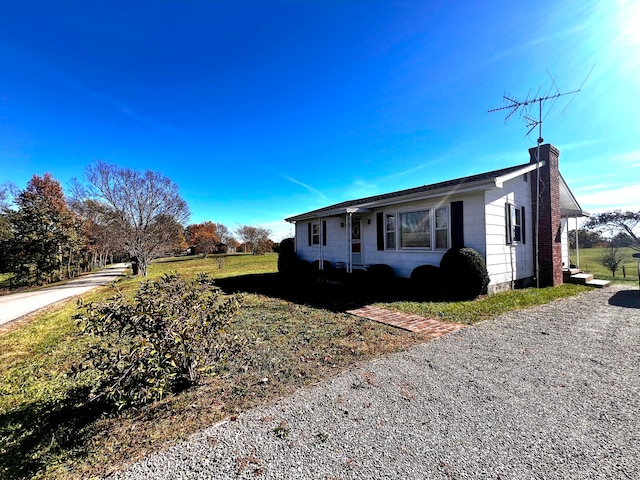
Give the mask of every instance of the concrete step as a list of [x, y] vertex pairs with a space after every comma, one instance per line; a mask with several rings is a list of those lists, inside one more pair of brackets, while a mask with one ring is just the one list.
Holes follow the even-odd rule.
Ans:
[[565, 281], [568, 283], [582, 284], [583, 285], [594, 280], [594, 276], [591, 274], [583, 273], [579, 273], [569, 276]]
[[586, 286], [588, 286], [596, 288], [602, 288], [610, 286], [611, 282], [606, 280], [594, 279], [585, 283]]
[[581, 270], [578, 268], [569, 268], [571, 269], [567, 269], [563, 270], [563, 274], [566, 276], [576, 275], [577, 274], [581, 273]]

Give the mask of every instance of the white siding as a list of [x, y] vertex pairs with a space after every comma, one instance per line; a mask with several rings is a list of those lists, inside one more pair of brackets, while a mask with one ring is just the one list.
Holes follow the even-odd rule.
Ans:
[[[432, 208], [463, 200], [464, 228], [464, 245], [476, 249], [485, 258], [491, 282], [489, 288], [493, 290], [512, 285], [517, 280], [534, 276], [531, 197], [530, 184], [521, 176], [504, 183], [502, 187], [482, 192], [454, 195], [444, 198], [396, 204], [361, 214], [362, 261], [363, 265], [384, 264], [391, 266], [397, 276], [408, 277], [416, 266], [428, 264], [438, 266], [445, 251], [399, 249], [395, 250], [377, 250], [377, 238], [376, 215], [379, 211], [388, 213], [421, 208]], [[296, 223], [296, 248], [299, 257], [307, 261], [326, 260], [334, 265], [339, 262], [349, 263], [349, 234], [347, 216], [318, 219], [321, 225], [325, 220], [327, 245], [308, 245], [308, 221]], [[506, 241], [505, 204], [508, 202], [519, 208], [525, 206], [525, 242], [508, 245]], [[449, 231], [449, 243], [452, 236]]]
[[[503, 188], [496, 188], [485, 192], [486, 254], [487, 267], [490, 278], [490, 290], [495, 289], [504, 284], [511, 284], [517, 280], [532, 277], [534, 273], [534, 267], [532, 230], [531, 192], [529, 183], [521, 176], [504, 183]], [[505, 206], [509, 202], [517, 208], [525, 207], [525, 243], [506, 244], [506, 223]]]
[[[398, 204], [376, 210], [363, 216], [363, 261], [366, 265], [381, 264], [386, 264], [392, 267], [396, 276], [409, 277], [416, 267], [422, 265], [432, 265], [439, 266], [440, 261], [446, 250], [410, 250], [406, 249], [388, 250], [377, 250], [376, 213], [381, 212], [394, 212], [406, 210], [426, 208], [433, 208], [444, 205], [449, 206], [452, 201], [463, 201], [464, 221], [464, 231], [465, 245], [474, 248], [484, 255], [484, 231], [483, 214], [484, 210], [482, 193], [464, 195], [452, 196], [445, 199], [434, 199], [423, 201]], [[449, 247], [451, 242], [451, 231], [449, 231]]]
[[[310, 223], [319, 223], [321, 227], [319, 245], [309, 245], [308, 238], [308, 227], [309, 221], [304, 221], [296, 223], [295, 229], [296, 235], [296, 252], [299, 258], [309, 262], [317, 260], [324, 260], [328, 261], [335, 266], [336, 262], [346, 262], [347, 256], [347, 229], [344, 221], [344, 217], [329, 217], [316, 220]], [[322, 228], [323, 224], [326, 225], [326, 245], [323, 245], [323, 235]]]

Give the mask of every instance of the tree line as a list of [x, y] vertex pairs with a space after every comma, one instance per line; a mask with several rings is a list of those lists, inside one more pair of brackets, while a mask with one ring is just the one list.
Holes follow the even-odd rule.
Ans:
[[6, 185], [0, 187], [0, 273], [9, 274], [10, 286], [41, 284], [68, 278], [115, 261], [134, 261], [143, 277], [147, 274], [149, 264], [152, 259], [183, 252], [190, 246], [204, 255], [230, 247], [261, 254], [271, 249], [270, 231], [264, 228], [242, 225], [236, 229], [239, 242], [224, 224], [209, 222], [187, 225], [190, 213], [187, 203], [180, 195], [178, 187], [172, 180], [160, 173], [149, 170], [142, 172], [102, 162], [95, 162], [86, 169], [84, 181], [73, 180], [67, 196], [59, 183], [51, 174], [33, 175], [24, 189]]

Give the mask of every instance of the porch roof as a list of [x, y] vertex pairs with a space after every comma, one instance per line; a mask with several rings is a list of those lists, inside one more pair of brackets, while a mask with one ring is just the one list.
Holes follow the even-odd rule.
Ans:
[[560, 208], [562, 217], [578, 217], [589, 216], [590, 214], [582, 209], [560, 173]]

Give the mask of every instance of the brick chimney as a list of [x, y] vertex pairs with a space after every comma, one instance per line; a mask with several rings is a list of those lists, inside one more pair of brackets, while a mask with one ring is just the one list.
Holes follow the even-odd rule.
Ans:
[[[533, 229], [534, 237], [539, 234], [538, 252], [539, 258], [539, 287], [554, 286], [563, 284], [562, 259], [560, 199], [559, 156], [559, 150], [551, 144], [540, 145], [540, 161], [545, 163], [539, 169], [540, 178], [539, 221], [536, 217], [537, 190], [536, 192], [537, 175], [536, 171], [531, 172], [532, 210]], [[529, 149], [531, 163], [537, 163], [537, 147]], [[534, 262], [536, 253], [534, 250]]]

